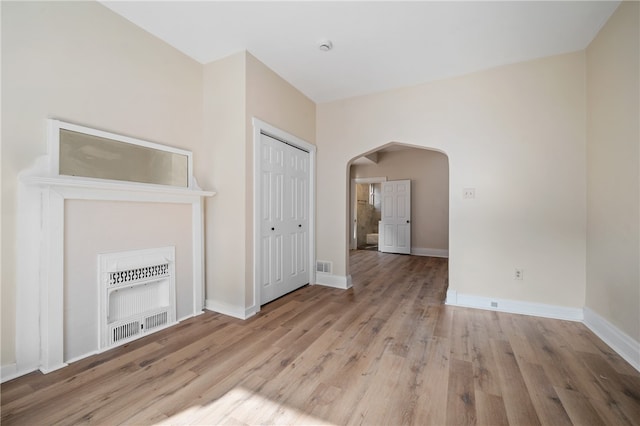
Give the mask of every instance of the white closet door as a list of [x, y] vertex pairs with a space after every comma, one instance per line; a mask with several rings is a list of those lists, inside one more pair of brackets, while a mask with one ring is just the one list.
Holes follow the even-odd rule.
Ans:
[[309, 283], [308, 229], [309, 183], [309, 154], [303, 151], [265, 135], [261, 135], [261, 204], [260, 208], [261, 222], [260, 274], [261, 284], [261, 304], [266, 303]]
[[284, 215], [286, 235], [284, 269], [285, 267], [285, 286], [289, 292], [309, 283], [308, 228], [309, 221], [308, 216], [309, 197], [308, 193], [309, 183], [309, 153], [285, 144], [285, 160], [287, 164], [285, 176], [285, 208]]
[[277, 293], [284, 283], [283, 261], [284, 257], [283, 211], [284, 179], [285, 175], [284, 150], [285, 145], [262, 134], [261, 141], [261, 204], [260, 208], [261, 220], [261, 253], [260, 266], [261, 300], [263, 304], [277, 297]]
[[410, 218], [411, 210], [411, 180], [399, 180], [397, 181], [382, 182], [382, 211], [381, 220], [379, 223], [379, 251], [385, 252], [407, 254], [411, 254], [411, 222]]

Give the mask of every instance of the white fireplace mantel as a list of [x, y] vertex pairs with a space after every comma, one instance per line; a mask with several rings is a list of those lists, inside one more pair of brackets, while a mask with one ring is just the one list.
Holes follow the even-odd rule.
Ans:
[[214, 196], [214, 192], [191, 188], [168, 187], [160, 185], [143, 184], [61, 176], [45, 176], [26, 173], [20, 178], [18, 231], [20, 236], [18, 246], [18, 285], [16, 291], [16, 357], [18, 374], [39, 369], [45, 373], [67, 366], [64, 359], [64, 243], [65, 200], [117, 201], [190, 204], [192, 212], [193, 296], [194, 303], [193, 312], [201, 312], [204, 306], [203, 219], [203, 197]]
[[24, 372], [39, 369], [46, 373], [65, 366], [64, 353], [64, 243], [65, 200], [87, 200], [173, 203], [190, 204], [192, 212], [193, 296], [194, 303], [193, 312], [201, 312], [204, 306], [203, 225], [203, 197], [214, 196], [214, 192], [190, 188], [182, 188], [94, 179], [57, 176], [27, 175], [20, 179], [21, 188], [19, 213], [18, 282], [16, 293], [17, 320], [16, 349], [17, 371]]
[[[45, 373], [67, 366], [64, 358], [65, 326], [64, 322], [65, 200], [117, 201], [143, 203], [175, 203], [191, 205], [191, 225], [193, 293], [193, 314], [201, 313], [204, 307], [204, 197], [215, 196], [214, 192], [202, 190], [198, 187], [194, 177], [190, 174], [188, 187], [182, 187], [59, 175], [57, 166], [58, 152], [51, 140], [55, 141], [56, 129], [63, 127], [92, 131], [82, 127], [49, 120], [50, 147], [49, 154], [38, 158], [34, 165], [20, 174], [18, 184], [16, 296], [16, 367], [14, 377], [39, 369]], [[157, 148], [158, 145], [123, 137], [119, 139]], [[118, 136], [96, 131], [96, 135]], [[185, 151], [189, 156], [189, 170], [191, 170], [191, 154]]]
[[160, 185], [114, 181], [109, 181], [98, 179], [82, 178], [67, 176], [23, 176], [20, 181], [29, 186], [50, 189], [65, 195], [65, 198], [78, 199], [101, 200], [136, 201], [161, 202], [190, 203], [203, 197], [215, 196], [215, 192], [192, 188], [172, 187]]

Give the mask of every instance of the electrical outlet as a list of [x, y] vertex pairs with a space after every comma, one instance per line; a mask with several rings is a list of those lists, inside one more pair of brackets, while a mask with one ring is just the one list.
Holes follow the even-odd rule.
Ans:
[[491, 301], [490, 305], [492, 306], [490, 307], [497, 308], [498, 306], [498, 302], [492, 301]]
[[519, 268], [516, 268], [514, 272], [514, 279], [517, 280], [523, 280], [524, 276], [524, 270]]
[[475, 197], [475, 188], [464, 188], [463, 191], [463, 199], [474, 199]]

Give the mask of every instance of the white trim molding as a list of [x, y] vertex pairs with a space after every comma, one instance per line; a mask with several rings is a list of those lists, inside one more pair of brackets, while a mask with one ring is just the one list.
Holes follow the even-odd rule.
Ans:
[[584, 307], [584, 323], [588, 328], [608, 345], [626, 361], [633, 366], [636, 370], [640, 371], [640, 343], [622, 331], [617, 327], [588, 307]]
[[257, 311], [251, 307], [249, 308], [244, 308], [244, 307], [210, 299], [207, 299], [205, 305], [205, 309], [213, 312], [243, 320], [245, 320], [255, 315], [259, 311]]
[[535, 316], [573, 321], [583, 321], [583, 313], [582, 309], [537, 303], [505, 299], [494, 298], [465, 294], [461, 294], [454, 290], [447, 290], [446, 305], [474, 308], [503, 312]]
[[0, 368], [0, 383], [3, 383], [13, 379], [29, 373], [36, 370], [34, 369], [27, 371], [18, 371], [17, 365], [15, 362], [10, 364], [2, 365]]
[[352, 280], [351, 275], [341, 276], [343, 275], [336, 275], [327, 273], [323, 273], [317, 272], [316, 277], [315, 284], [324, 286], [329, 287], [341, 289], [348, 289], [352, 287]]
[[449, 253], [448, 249], [425, 248], [415, 247], [411, 247], [411, 255], [418, 256], [434, 257], [443, 258], [449, 258]]
[[379, 177], [359, 178], [353, 178], [352, 180], [354, 184], [365, 184], [378, 183], [387, 182], [387, 177], [385, 176], [383, 177]]

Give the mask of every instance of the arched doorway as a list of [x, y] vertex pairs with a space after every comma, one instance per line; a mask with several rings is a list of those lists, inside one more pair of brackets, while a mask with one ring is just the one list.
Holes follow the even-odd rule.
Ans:
[[[348, 223], [350, 222], [348, 240], [349, 250], [370, 249], [375, 246], [375, 232], [371, 224], [377, 220], [362, 214], [358, 217], [359, 207], [375, 215], [380, 207], [375, 185], [380, 182], [407, 179], [411, 180], [411, 242], [411, 255], [441, 257], [448, 257], [449, 249], [449, 160], [446, 154], [438, 150], [400, 143], [390, 142], [351, 160], [348, 166], [350, 203]], [[368, 190], [361, 189], [358, 196], [358, 185], [369, 186]], [[361, 222], [367, 220], [366, 225]]]

